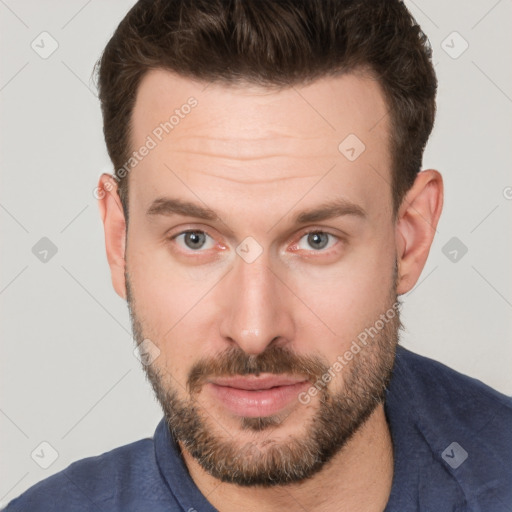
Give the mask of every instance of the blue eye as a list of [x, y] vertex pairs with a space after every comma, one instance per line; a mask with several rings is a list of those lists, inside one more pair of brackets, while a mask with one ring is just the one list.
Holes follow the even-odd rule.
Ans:
[[[215, 240], [209, 235], [203, 231], [199, 230], [188, 230], [180, 233], [172, 237], [183, 251], [201, 252], [215, 247]], [[332, 234], [321, 231], [312, 231], [303, 235], [298, 242], [296, 246], [299, 250], [320, 252], [329, 249], [337, 243], [338, 238]]]
[[[329, 248], [336, 243], [336, 239], [333, 235], [320, 231], [314, 231], [305, 234], [298, 242], [298, 247], [303, 250], [312, 250], [319, 251], [324, 249]], [[303, 239], [309, 247], [304, 247], [302, 244]]]
[[194, 231], [186, 231], [177, 235], [178, 236], [173, 237], [182, 248], [197, 251], [201, 249], [209, 249], [214, 246], [214, 242], [212, 238], [204, 232], [196, 230]]

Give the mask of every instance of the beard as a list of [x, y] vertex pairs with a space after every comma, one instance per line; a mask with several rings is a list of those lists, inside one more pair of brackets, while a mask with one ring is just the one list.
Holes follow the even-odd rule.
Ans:
[[[387, 311], [393, 311], [393, 315], [375, 332], [353, 357], [329, 385], [318, 386], [324, 376], [332, 372], [332, 364], [315, 356], [303, 356], [284, 348], [270, 344], [265, 351], [257, 355], [249, 355], [238, 347], [227, 349], [214, 358], [202, 358], [193, 365], [188, 373], [186, 392], [166, 368], [151, 364], [142, 366], [161, 406], [169, 429], [175, 440], [180, 443], [205, 471], [219, 480], [243, 486], [258, 486], [267, 487], [296, 483], [309, 478], [322, 469], [346, 444], [384, 400], [385, 392], [390, 380], [401, 326], [395, 287], [390, 295]], [[243, 417], [239, 419], [241, 430], [250, 432], [250, 441], [243, 443], [218, 423], [197, 399], [204, 383], [213, 377], [243, 375], [256, 375], [260, 373], [283, 374], [306, 377], [317, 389], [317, 410], [303, 421], [302, 433], [280, 439], [273, 438], [272, 434], [286, 420], [287, 416]], [[128, 274], [126, 274], [127, 297], [134, 338], [138, 346], [146, 338], [143, 332], [142, 319], [137, 316]], [[342, 380], [343, 388], [335, 390], [330, 389], [337, 380]], [[360, 332], [368, 332], [378, 321], [373, 324], [364, 326]]]

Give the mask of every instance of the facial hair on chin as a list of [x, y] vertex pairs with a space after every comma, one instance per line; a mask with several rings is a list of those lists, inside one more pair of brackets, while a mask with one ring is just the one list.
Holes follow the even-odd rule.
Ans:
[[[213, 376], [228, 375], [243, 375], [263, 373], [283, 373], [306, 376], [313, 384], [328, 372], [330, 364], [317, 357], [301, 356], [281, 347], [272, 345], [264, 352], [256, 356], [246, 354], [239, 347], [226, 350], [214, 359], [202, 359], [195, 363], [189, 372], [187, 382], [188, 396], [182, 397], [183, 393], [167, 370], [156, 365], [142, 365], [162, 408], [171, 433], [209, 474], [222, 481], [245, 486], [270, 486], [291, 484], [309, 478], [322, 469], [342, 448], [382, 402], [391, 376], [400, 327], [399, 311], [395, 309], [395, 314], [384, 326], [353, 358], [342, 370], [343, 388], [333, 393], [328, 385], [319, 391], [316, 412], [307, 418], [301, 427], [301, 432], [285, 441], [275, 441], [271, 432], [287, 419], [279, 416], [240, 419], [240, 429], [263, 433], [261, 441], [250, 434], [251, 442], [241, 442], [226, 434], [204, 410], [196, 399], [205, 381]], [[135, 341], [139, 344], [145, 339], [141, 320], [138, 316], [127, 276], [127, 296]], [[396, 300], [396, 293], [391, 296]]]

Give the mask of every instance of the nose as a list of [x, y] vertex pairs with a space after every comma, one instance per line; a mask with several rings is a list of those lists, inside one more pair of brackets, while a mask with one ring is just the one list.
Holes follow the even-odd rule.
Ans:
[[293, 339], [295, 332], [293, 317], [291, 309], [292, 303], [290, 293], [270, 267], [268, 260], [263, 253], [256, 261], [249, 263], [238, 257], [234, 268], [226, 277], [226, 281], [223, 285], [221, 314], [223, 315], [220, 325], [220, 333], [223, 338], [237, 345], [249, 355], [257, 355], [263, 352], [269, 345], [274, 344], [282, 346], [288, 343]]

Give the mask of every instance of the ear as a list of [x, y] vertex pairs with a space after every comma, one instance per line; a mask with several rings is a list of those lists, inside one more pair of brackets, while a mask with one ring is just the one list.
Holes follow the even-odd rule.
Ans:
[[440, 173], [434, 170], [425, 170], [418, 174], [413, 185], [404, 198], [399, 210], [396, 226], [397, 256], [398, 266], [398, 279], [397, 294], [403, 294], [411, 290], [417, 281], [425, 265], [436, 230], [443, 206], [443, 181]]
[[100, 215], [104, 226], [105, 242], [108, 263], [110, 267], [112, 283], [117, 294], [124, 299], [126, 299], [125, 266], [125, 256], [126, 224], [123, 210], [118, 191], [117, 183], [111, 175], [103, 173], [98, 182], [97, 194], [99, 205]]

